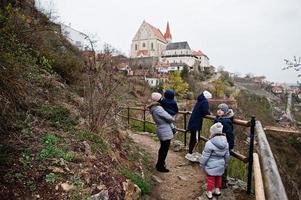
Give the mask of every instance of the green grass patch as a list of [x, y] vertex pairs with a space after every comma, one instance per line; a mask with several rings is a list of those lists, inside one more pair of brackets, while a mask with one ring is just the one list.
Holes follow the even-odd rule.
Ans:
[[102, 153], [106, 153], [110, 151], [110, 147], [106, 141], [105, 143], [105, 141], [101, 136], [94, 133], [88, 130], [75, 130], [74, 135], [75, 133], [76, 138], [80, 140], [81, 141], [89, 141], [91, 145], [91, 148], [94, 154], [96, 152], [99, 150], [101, 150]]
[[248, 165], [245, 163], [231, 156], [230, 157], [228, 167], [228, 176], [239, 179], [245, 181], [247, 181], [248, 171]]
[[51, 125], [57, 128], [61, 128], [66, 131], [70, 129], [78, 124], [78, 119], [76, 119], [70, 115], [70, 111], [69, 110], [65, 108], [60, 106], [56, 106], [42, 105], [40, 108], [40, 113], [41, 117], [49, 121]]
[[57, 181], [59, 177], [57, 177], [59, 176], [53, 173], [50, 173], [46, 175], [45, 180], [47, 182], [53, 183]]
[[19, 161], [23, 164], [22, 165], [26, 167], [30, 165], [31, 161], [33, 160], [33, 156], [31, 150], [29, 149], [25, 149], [23, 153], [22, 152], [20, 159], [19, 157]]
[[151, 183], [146, 181], [142, 177], [137, 174], [133, 172], [128, 170], [129, 169], [125, 169], [122, 171], [122, 175], [129, 179], [141, 189], [142, 193], [142, 194], [146, 194], [150, 192], [151, 188]]
[[60, 148], [53, 146], [49, 145], [51, 146], [46, 146], [46, 147], [42, 149], [38, 156], [39, 161], [40, 160], [44, 160], [50, 158], [62, 158], [68, 161], [72, 161], [74, 157], [74, 152], [70, 151], [68, 152]]
[[[50, 158], [62, 158], [68, 161], [74, 160], [73, 159], [75, 154], [71, 151], [67, 151], [64, 149], [59, 147], [58, 144], [60, 142], [60, 138], [52, 134], [46, 134], [43, 138], [44, 147], [40, 152], [38, 155], [38, 159], [40, 160], [44, 160]], [[65, 144], [64, 146], [66, 146]], [[67, 146], [69, 146], [68, 144]]]
[[77, 186], [78, 187], [82, 187], [84, 185], [84, 181], [82, 180], [81, 179], [81, 178], [76, 176], [72, 176], [69, 180], [69, 182], [73, 185]]
[[[130, 125], [133, 129], [137, 131], [142, 132], [144, 131], [144, 126], [143, 122], [138, 121], [134, 120], [130, 120]], [[156, 133], [156, 126], [154, 124], [148, 123], [146, 121], [145, 126], [145, 131], [148, 132], [152, 133]]]

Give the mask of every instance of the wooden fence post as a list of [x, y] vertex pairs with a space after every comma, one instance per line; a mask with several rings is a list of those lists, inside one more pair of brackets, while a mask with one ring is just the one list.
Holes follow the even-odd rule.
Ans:
[[127, 113], [128, 125], [130, 124], [130, 109], [131, 108], [127, 107]]
[[263, 181], [261, 171], [260, 165], [259, 158], [257, 153], [253, 153], [254, 164], [253, 167], [254, 171], [255, 187], [255, 194], [256, 200], [265, 200], [265, 196], [264, 189]]
[[255, 118], [253, 115], [251, 119], [250, 136], [250, 143], [249, 147], [248, 170], [248, 176], [247, 189], [247, 193], [250, 194], [251, 194], [252, 178], [252, 173], [253, 161], [253, 157], [254, 141], [255, 125]]
[[143, 115], [143, 130], [145, 133], [146, 129], [146, 110], [144, 106]]
[[185, 131], [184, 134], [184, 144], [186, 147], [187, 140], [186, 142], [187, 138], [186, 140], [187, 134], [187, 129], [186, 131], [187, 127], [187, 121], [186, 123], [187, 119], [187, 113], [185, 108], [184, 110], [184, 127], [183, 127]]

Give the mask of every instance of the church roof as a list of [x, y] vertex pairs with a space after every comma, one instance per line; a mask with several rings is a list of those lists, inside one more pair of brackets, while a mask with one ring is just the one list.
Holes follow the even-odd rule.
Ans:
[[166, 33], [165, 31], [164, 38], [167, 39], [171, 39], [172, 37], [170, 31], [169, 22], [167, 22]]
[[187, 41], [183, 42], [170, 43], [167, 45], [166, 50], [172, 50], [183, 49], [187, 49], [191, 50]]
[[164, 37], [162, 33], [159, 29], [144, 21], [145, 23], [150, 29], [154, 34], [156, 38], [157, 39], [165, 43], [166, 43], [166, 39]]

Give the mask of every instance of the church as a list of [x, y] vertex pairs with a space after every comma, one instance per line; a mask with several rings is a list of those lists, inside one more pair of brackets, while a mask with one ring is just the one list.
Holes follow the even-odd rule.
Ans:
[[162, 51], [166, 49], [166, 45], [172, 41], [172, 37], [170, 32], [169, 23], [167, 23], [166, 31], [164, 35], [162, 33], [159, 29], [153, 26], [145, 21], [144, 20], [134, 37], [132, 41], [131, 48], [131, 53], [130, 57], [132, 58], [151, 57], [160, 57], [162, 53]]

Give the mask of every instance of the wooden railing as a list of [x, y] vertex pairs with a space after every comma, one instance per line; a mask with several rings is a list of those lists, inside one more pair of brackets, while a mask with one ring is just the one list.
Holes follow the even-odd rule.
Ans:
[[[252, 173], [254, 170], [255, 186], [255, 194], [257, 200], [262, 200], [266, 199], [271, 200], [288, 200], [285, 189], [282, 182], [278, 169], [277, 165], [274, 158], [263, 128], [260, 122], [255, 120], [255, 117], [252, 117], [250, 121], [243, 120], [239, 119], [234, 119], [233, 123], [236, 125], [242, 126], [250, 128], [250, 138], [249, 153], [248, 157], [236, 152], [232, 152], [231, 155], [237, 159], [243, 162], [248, 164], [248, 174], [247, 193], [251, 195], [252, 177]], [[130, 120], [134, 120], [139, 121], [143, 123], [143, 130], [146, 131], [146, 123], [155, 124], [153, 121], [146, 120], [146, 113], [148, 110], [144, 107], [124, 107], [127, 111], [127, 115], [117, 114], [119, 116], [123, 117], [127, 119], [128, 124], [130, 124]], [[191, 115], [191, 111], [179, 111], [178, 114], [183, 114], [183, 129], [177, 127], [177, 131], [184, 133], [184, 142], [186, 147], [187, 121], [187, 116]], [[143, 119], [139, 119], [131, 116], [130, 114], [130, 110], [138, 110], [143, 111]], [[257, 150], [258, 154], [254, 153], [254, 142], [255, 134], [257, 135], [258, 145], [259, 143]], [[204, 117], [207, 119], [214, 120], [216, 116], [208, 115]], [[203, 136], [198, 137], [203, 141], [208, 141], [208, 139]], [[254, 157], [254, 164], [253, 161], [253, 155]]]

